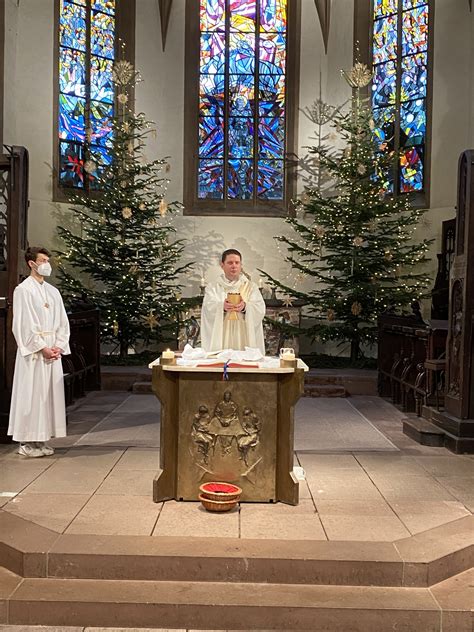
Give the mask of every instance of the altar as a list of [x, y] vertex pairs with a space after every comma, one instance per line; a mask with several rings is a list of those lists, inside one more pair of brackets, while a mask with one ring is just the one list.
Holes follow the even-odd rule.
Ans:
[[201, 483], [212, 481], [222, 481], [236, 484], [242, 488], [242, 501], [268, 502], [280, 501], [294, 505], [298, 504], [298, 481], [293, 472], [294, 424], [294, 406], [303, 392], [303, 368], [261, 368], [257, 367], [227, 368], [225, 381], [222, 368], [206, 366], [198, 367], [155, 365], [152, 369], [153, 391], [161, 402], [160, 469], [153, 482], [153, 501], [158, 502], [170, 499], [181, 500], [197, 500]]

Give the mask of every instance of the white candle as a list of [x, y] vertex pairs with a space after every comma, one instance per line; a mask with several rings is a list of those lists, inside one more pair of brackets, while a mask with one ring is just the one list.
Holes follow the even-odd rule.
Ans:
[[263, 288], [263, 281], [260, 277], [258, 286], [260, 289]]
[[286, 352], [281, 355], [281, 359], [286, 360], [295, 360], [295, 355], [294, 351], [287, 350]]
[[162, 357], [164, 359], [173, 359], [175, 356], [174, 352], [169, 349], [168, 349], [164, 351], [163, 350], [161, 358]]
[[205, 280], [204, 276], [202, 276], [200, 282], [200, 286], [203, 287], [205, 286]]

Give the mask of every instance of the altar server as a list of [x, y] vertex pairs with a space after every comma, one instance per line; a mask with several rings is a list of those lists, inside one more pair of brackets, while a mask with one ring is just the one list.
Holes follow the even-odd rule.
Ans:
[[264, 356], [265, 350], [262, 322], [265, 314], [265, 304], [260, 291], [256, 284], [250, 281], [242, 272], [242, 258], [240, 252], [234, 249], [228, 249], [221, 255], [221, 262], [222, 274], [216, 283], [207, 286], [203, 301], [201, 319], [201, 340], [203, 349], [207, 351], [214, 351], [224, 349], [242, 350], [246, 347], [258, 348]]
[[63, 374], [61, 354], [69, 354], [69, 323], [61, 296], [57, 289], [44, 280], [51, 274], [50, 253], [45, 248], [30, 247], [26, 250], [25, 259], [31, 274], [14, 290], [13, 303], [13, 333], [18, 346], [14, 374], [8, 434], [13, 436], [13, 440], [20, 443], [18, 453], [27, 457], [40, 457], [54, 454], [54, 449], [46, 444], [51, 437], [66, 437], [66, 424]]

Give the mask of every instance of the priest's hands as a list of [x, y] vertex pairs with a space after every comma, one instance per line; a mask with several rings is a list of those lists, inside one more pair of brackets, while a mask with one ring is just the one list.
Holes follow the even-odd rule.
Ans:
[[224, 311], [227, 312], [244, 312], [246, 308], [246, 302], [242, 300], [240, 303], [236, 305], [226, 300], [224, 302]]
[[61, 354], [59, 348], [55, 347], [50, 348], [48, 347], [44, 347], [41, 351], [41, 352], [43, 356], [46, 360], [55, 360], [59, 359]]

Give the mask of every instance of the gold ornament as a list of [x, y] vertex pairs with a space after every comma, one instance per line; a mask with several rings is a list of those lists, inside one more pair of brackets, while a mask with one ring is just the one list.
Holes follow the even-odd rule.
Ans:
[[113, 335], [116, 336], [118, 335], [119, 331], [119, 326], [117, 321], [115, 319], [113, 322]]
[[292, 307], [293, 305], [293, 298], [289, 296], [285, 296], [282, 301], [283, 305], [286, 307]]
[[344, 227], [342, 223], [339, 223], [336, 227], [336, 231], [340, 233], [344, 230]]
[[361, 247], [364, 242], [364, 240], [362, 237], [358, 236], [356, 236], [353, 240], [353, 245], [357, 247]]
[[353, 303], [351, 307], [351, 313], [355, 316], [357, 316], [361, 314], [362, 310], [362, 305], [358, 302], [357, 301]]
[[144, 322], [146, 326], [150, 328], [152, 332], [156, 326], [157, 327], [159, 323], [158, 319], [157, 319], [152, 310], [150, 310], [149, 314], [146, 316], [142, 316], [141, 318]]
[[321, 239], [325, 235], [326, 231], [326, 230], [323, 226], [319, 225], [316, 225], [313, 229], [313, 231], [317, 237]]
[[130, 131], [130, 123], [127, 121], [125, 121], [122, 126], [123, 130], [123, 131], [128, 132]]
[[130, 219], [132, 215], [132, 209], [129, 207], [124, 207], [122, 210], [122, 215], [124, 219]]
[[331, 308], [327, 310], [327, 312], [326, 317], [329, 322], [331, 322], [335, 320], [335, 316], [336, 314], [334, 309]]
[[131, 63], [125, 60], [120, 60], [113, 65], [112, 76], [115, 83], [123, 86], [128, 84], [137, 74], [133, 67]]
[[350, 158], [352, 153], [352, 151], [351, 146], [348, 146], [344, 149], [343, 154], [345, 158]]
[[349, 85], [353, 88], [362, 88], [368, 85], [372, 79], [372, 73], [369, 69], [368, 66], [357, 61], [354, 66], [348, 71], [341, 70], [342, 75]]
[[120, 104], [125, 105], [128, 101], [128, 97], [125, 93], [121, 93], [117, 96], [117, 100]]
[[139, 210], [143, 211], [144, 209], [145, 211], [146, 207], [145, 203], [141, 202], [143, 203], [140, 203], [139, 208]]
[[364, 175], [366, 172], [367, 171], [365, 165], [361, 164], [357, 167], [357, 171], [360, 175]]
[[138, 272], [139, 268], [137, 264], [132, 264], [129, 268], [129, 273], [132, 274], [136, 274]]
[[123, 189], [127, 188], [128, 184], [129, 183], [125, 180], [120, 182], [120, 187]]
[[391, 251], [390, 250], [386, 250], [384, 254], [384, 258], [389, 261], [390, 260], [393, 258], [393, 255]]
[[159, 212], [162, 217], [164, 217], [166, 213], [168, 208], [168, 204], [167, 203], [163, 198], [160, 202], [159, 207]]

